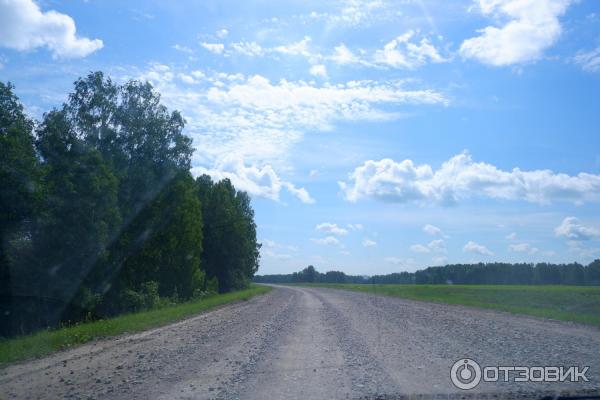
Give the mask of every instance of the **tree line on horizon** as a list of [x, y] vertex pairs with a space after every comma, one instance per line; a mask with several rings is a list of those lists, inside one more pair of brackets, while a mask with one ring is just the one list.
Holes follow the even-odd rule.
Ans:
[[258, 267], [260, 245], [257, 241], [253, 210], [247, 193], [236, 190], [228, 179], [216, 183], [206, 174], [195, 179], [191, 174], [192, 140], [182, 133], [185, 122], [179, 112], [168, 110], [160, 101], [160, 96], [149, 83], [132, 80], [119, 86], [99, 71], [77, 80], [65, 104], [44, 114], [39, 123], [27, 116], [11, 84], [0, 83], [0, 259], [0, 336], [12, 336], [62, 324], [111, 316], [247, 287]]
[[362, 283], [385, 284], [504, 284], [527, 285], [600, 285], [600, 260], [596, 260], [587, 265], [577, 263], [563, 264], [539, 263], [489, 263], [467, 264], [454, 264], [443, 266], [430, 267], [414, 272], [402, 272], [383, 275], [366, 276], [362, 275], [348, 275], [341, 271], [329, 271], [321, 274], [311, 265], [298, 272], [290, 274], [255, 275], [253, 281], [259, 283]]

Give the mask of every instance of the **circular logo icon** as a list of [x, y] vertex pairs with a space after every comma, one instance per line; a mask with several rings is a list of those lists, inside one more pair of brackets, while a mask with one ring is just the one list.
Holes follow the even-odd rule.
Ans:
[[467, 390], [475, 388], [481, 380], [482, 374], [479, 364], [471, 359], [465, 358], [459, 360], [454, 363], [451, 369], [451, 379], [453, 384], [460, 389]]

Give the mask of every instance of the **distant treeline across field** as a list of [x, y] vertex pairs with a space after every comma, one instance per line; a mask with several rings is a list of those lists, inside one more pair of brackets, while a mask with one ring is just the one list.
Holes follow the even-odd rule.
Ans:
[[414, 272], [401, 272], [384, 275], [364, 276], [348, 275], [340, 271], [330, 271], [323, 273], [317, 272], [313, 266], [309, 266], [301, 271], [290, 274], [258, 275], [254, 277], [254, 282], [261, 283], [364, 283], [387, 284], [509, 284], [532, 285], [600, 285], [600, 260], [596, 260], [586, 266], [578, 263], [562, 264], [539, 263], [535, 264], [523, 263], [499, 263], [457, 264], [428, 268]]

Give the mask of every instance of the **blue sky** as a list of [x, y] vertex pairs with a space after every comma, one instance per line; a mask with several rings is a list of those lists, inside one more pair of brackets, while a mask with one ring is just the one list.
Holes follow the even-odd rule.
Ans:
[[207, 173], [217, 179], [227, 177], [252, 195], [262, 248], [261, 273], [287, 273], [313, 263], [319, 270], [336, 269], [355, 274], [389, 273], [457, 262], [502, 261], [588, 262], [600, 256], [600, 3], [590, 0], [500, 0], [432, 1], [424, 0], [256, 1], [62, 1], [0, 0], [0, 80], [13, 82], [28, 112], [35, 117], [65, 100], [75, 78], [100, 69], [116, 80], [149, 79], [162, 94], [165, 105], [181, 111], [189, 122], [185, 132], [195, 139], [194, 174]]

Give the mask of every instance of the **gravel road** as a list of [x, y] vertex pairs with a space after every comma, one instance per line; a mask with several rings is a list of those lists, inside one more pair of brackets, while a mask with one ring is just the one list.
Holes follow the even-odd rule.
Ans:
[[[413, 301], [362, 293], [320, 288], [277, 287], [269, 294], [231, 305], [167, 326], [137, 334], [99, 341], [41, 359], [17, 364], [0, 370], [0, 399], [49, 398], [140, 399], [272, 399], [392, 398], [413, 394], [456, 394], [480, 396], [494, 393], [516, 397], [540, 397], [541, 392], [558, 391], [600, 394], [600, 329], [591, 327], [471, 308]], [[450, 368], [455, 361], [464, 357], [474, 359], [483, 366], [590, 366], [585, 383], [502, 383], [482, 382], [473, 390], [460, 392], [450, 381]]]

